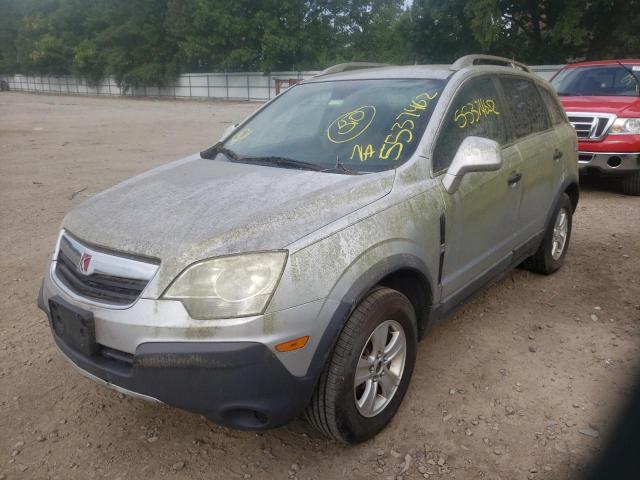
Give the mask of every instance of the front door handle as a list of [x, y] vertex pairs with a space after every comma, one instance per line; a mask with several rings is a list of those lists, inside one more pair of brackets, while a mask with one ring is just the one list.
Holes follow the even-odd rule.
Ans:
[[509, 186], [513, 186], [517, 184], [521, 179], [522, 178], [522, 174], [520, 173], [513, 173], [508, 179], [508, 184]]
[[553, 160], [557, 162], [558, 161], [562, 158], [563, 154], [562, 152], [557, 149], [554, 152], [553, 156]]

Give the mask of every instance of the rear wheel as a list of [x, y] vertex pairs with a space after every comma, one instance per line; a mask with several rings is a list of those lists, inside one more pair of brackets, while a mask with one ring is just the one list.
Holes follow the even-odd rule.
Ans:
[[308, 422], [325, 435], [345, 443], [359, 443], [372, 437], [385, 427], [395, 414], [407, 390], [415, 362], [417, 343], [417, 329], [414, 309], [409, 300], [399, 292], [388, 288], [381, 288], [374, 291], [360, 303], [351, 315], [341, 332], [334, 350], [320, 378], [318, 385], [305, 415]]
[[621, 181], [622, 192], [627, 195], [640, 196], [640, 171], [637, 171], [630, 174], [624, 176]]
[[570, 239], [572, 227], [572, 217], [573, 207], [570, 199], [567, 194], [563, 194], [555, 209], [552, 222], [549, 225], [539, 248], [537, 252], [523, 263], [524, 267], [534, 272], [544, 274], [550, 274], [555, 272], [562, 266], [568, 247]]

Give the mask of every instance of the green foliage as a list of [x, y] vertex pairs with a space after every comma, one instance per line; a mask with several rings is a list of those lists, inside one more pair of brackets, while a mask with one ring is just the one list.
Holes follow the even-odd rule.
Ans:
[[412, 13], [416, 27], [416, 35], [414, 46], [418, 63], [428, 62], [433, 63], [448, 63], [467, 53], [477, 53], [483, 51], [471, 28], [469, 18], [466, 9], [468, 0], [415, 0], [412, 7]]
[[591, 58], [622, 58], [632, 56], [636, 58], [640, 57], [640, 0], [592, 0], [590, 7], [585, 13], [585, 22], [590, 27], [592, 41], [590, 42], [588, 54]]
[[21, 18], [20, 12], [18, 6], [18, 0], [0, 0], [0, 72], [10, 72], [17, 71], [19, 67], [17, 59], [16, 43], [17, 31], [20, 24]]
[[532, 63], [558, 63], [585, 58], [607, 58], [637, 55], [640, 50], [640, 0], [415, 0], [409, 3], [402, 0], [0, 0], [0, 71], [42, 74], [78, 74], [95, 85], [106, 75], [113, 75], [123, 88], [141, 85], [166, 85], [177, 73], [189, 71], [261, 71], [318, 69], [344, 61], [372, 61], [392, 63], [448, 63], [467, 53], [494, 53]]
[[533, 2], [529, 0], [470, 0], [467, 10], [475, 36], [486, 49], [510, 57], [515, 57], [523, 59], [530, 63], [563, 63], [569, 57], [582, 55], [589, 40], [589, 32], [584, 21], [584, 15], [588, 5], [582, 0], [540, 0]]

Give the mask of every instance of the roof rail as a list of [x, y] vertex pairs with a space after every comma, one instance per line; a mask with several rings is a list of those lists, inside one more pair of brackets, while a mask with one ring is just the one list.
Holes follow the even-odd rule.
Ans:
[[381, 63], [359, 62], [351, 62], [347, 63], [343, 63], [334, 65], [324, 70], [315, 76], [321, 76], [359, 69], [374, 68], [389, 66], [389, 64]]
[[495, 65], [508, 67], [524, 71], [529, 73], [533, 73], [525, 64], [502, 57], [490, 55], [476, 54], [472, 54], [470, 55], [466, 55], [456, 60], [451, 66], [451, 70], [459, 70], [463, 68], [475, 65]]

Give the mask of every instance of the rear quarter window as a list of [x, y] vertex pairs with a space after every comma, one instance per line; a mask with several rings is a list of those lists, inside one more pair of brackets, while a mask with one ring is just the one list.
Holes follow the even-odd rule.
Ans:
[[532, 81], [523, 78], [507, 77], [502, 77], [500, 82], [505, 94], [505, 99], [509, 109], [513, 118], [514, 132], [517, 138], [521, 138], [530, 134], [543, 131], [550, 127], [549, 119], [545, 105], [535, 85]]
[[492, 139], [503, 145], [507, 140], [507, 133], [505, 122], [504, 108], [492, 78], [488, 77], [482, 77], [477, 79], [473, 79], [463, 85], [456, 95], [446, 114], [433, 154], [433, 171], [437, 173], [448, 168], [461, 142], [468, 136], [476, 136]]
[[563, 109], [559, 103], [553, 95], [543, 87], [538, 86], [540, 94], [547, 109], [553, 125], [556, 125], [567, 122]]

